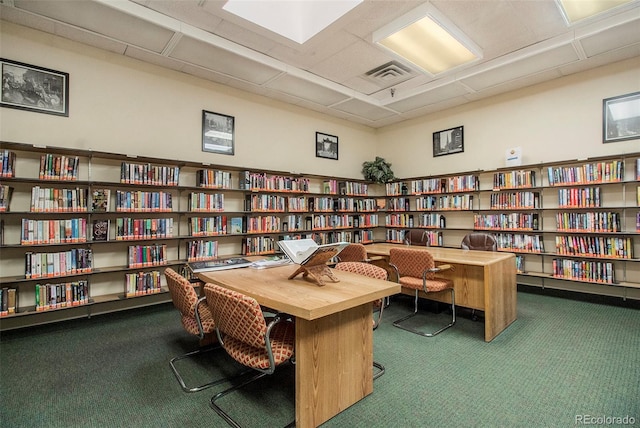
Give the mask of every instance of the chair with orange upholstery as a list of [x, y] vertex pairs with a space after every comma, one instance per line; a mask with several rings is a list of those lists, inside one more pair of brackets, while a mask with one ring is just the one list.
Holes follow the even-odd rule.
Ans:
[[[383, 268], [363, 262], [340, 262], [335, 265], [335, 269], [338, 270], [350, 272], [378, 279], [387, 280], [388, 278], [388, 272]], [[378, 326], [381, 320], [384, 307], [383, 299], [378, 300], [373, 302], [373, 310], [378, 313], [377, 319], [374, 319], [373, 326], [374, 331]], [[378, 372], [374, 375], [374, 379], [376, 379], [385, 373], [385, 367], [381, 364], [374, 361], [373, 363], [374, 367], [378, 368]]]
[[204, 298], [199, 298], [192, 284], [184, 277], [171, 268], [166, 268], [164, 272], [166, 280], [172, 299], [173, 305], [181, 313], [181, 322], [184, 329], [189, 333], [200, 338], [200, 347], [196, 350], [174, 358], [170, 360], [171, 369], [185, 392], [197, 392], [215, 385], [226, 380], [224, 378], [193, 387], [188, 387], [185, 383], [184, 379], [178, 371], [175, 363], [180, 360], [200, 354], [217, 348], [210, 346], [215, 340], [214, 332], [215, 328], [211, 313], [207, 305], [203, 302]]
[[[402, 287], [409, 288], [415, 290], [414, 312], [404, 317], [393, 322], [393, 325], [411, 332], [427, 337], [431, 337], [436, 335], [455, 324], [455, 294], [452, 281], [445, 278], [436, 277], [435, 274], [452, 268], [452, 265], [441, 265], [436, 267], [433, 257], [428, 251], [423, 249], [401, 248], [390, 248], [389, 265], [396, 270], [398, 281]], [[418, 307], [419, 292], [422, 291], [427, 294], [432, 293], [439, 293], [449, 290], [451, 295], [452, 313], [452, 319], [450, 323], [443, 327], [432, 333], [428, 333], [420, 331], [414, 328], [402, 325], [403, 322], [417, 315]]]
[[348, 245], [344, 248], [340, 252], [337, 257], [340, 262], [365, 262], [367, 259], [367, 252], [365, 246], [362, 244], [357, 243], [353, 243]]
[[276, 367], [291, 360], [294, 354], [295, 336], [295, 324], [287, 317], [277, 314], [267, 322], [260, 306], [256, 300], [241, 293], [208, 283], [203, 287], [207, 303], [211, 311], [219, 343], [231, 357], [239, 363], [259, 373], [213, 396], [210, 401], [212, 408], [230, 425], [238, 427], [238, 423], [216, 403], [218, 399], [255, 381], [267, 375], [274, 373]]

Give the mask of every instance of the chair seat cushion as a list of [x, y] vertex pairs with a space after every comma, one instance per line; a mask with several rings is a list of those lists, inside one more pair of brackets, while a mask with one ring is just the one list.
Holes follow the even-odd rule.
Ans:
[[[434, 278], [426, 281], [426, 288], [428, 292], [437, 292], [452, 288], [453, 288], [453, 283], [449, 280], [441, 278]], [[400, 277], [399, 282], [402, 286], [413, 289], [417, 289], [419, 290], [423, 289], [423, 282], [421, 278], [409, 277]]]
[[[224, 336], [223, 339], [225, 349], [230, 356], [240, 363], [249, 367], [257, 369], [268, 369], [270, 365], [266, 349], [251, 346], [230, 336]], [[270, 336], [271, 348], [276, 366], [288, 360], [293, 356], [295, 347], [295, 324], [291, 322], [280, 322], [272, 328]]]

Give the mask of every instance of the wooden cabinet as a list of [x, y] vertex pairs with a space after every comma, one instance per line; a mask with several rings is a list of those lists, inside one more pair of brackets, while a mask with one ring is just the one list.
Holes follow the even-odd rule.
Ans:
[[366, 182], [317, 176], [294, 176], [272, 171], [248, 171], [238, 168], [155, 158], [130, 157], [118, 154], [35, 146], [16, 143], [1, 143], [0, 153], [6, 154], [6, 172], [0, 175], [0, 210], [2, 217], [1, 287], [17, 304], [1, 313], [0, 329], [7, 329], [163, 302], [170, 300], [163, 277], [164, 268], [171, 266], [179, 270], [187, 262], [236, 255], [263, 255], [275, 253], [278, 239], [313, 238], [319, 243], [342, 241], [371, 243], [378, 224], [375, 199], [368, 196]]

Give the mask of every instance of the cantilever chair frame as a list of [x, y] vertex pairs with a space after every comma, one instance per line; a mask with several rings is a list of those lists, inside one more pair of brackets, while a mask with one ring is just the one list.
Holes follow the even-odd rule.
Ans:
[[[216, 401], [233, 392], [240, 389], [261, 378], [267, 375], [273, 374], [275, 370], [278, 366], [275, 361], [270, 338], [272, 329], [278, 324], [282, 322], [292, 322], [289, 316], [285, 316], [286, 314], [277, 313], [273, 317], [269, 317], [270, 321], [266, 327], [266, 332], [264, 336], [265, 344], [265, 350], [267, 353], [269, 364], [268, 368], [264, 369], [247, 366], [249, 369], [242, 372], [232, 379], [226, 379], [234, 384], [236, 380], [243, 378], [248, 373], [252, 371], [258, 371], [255, 375], [249, 377], [238, 384], [232, 386], [214, 395], [210, 400], [210, 407], [231, 426], [237, 428], [242, 428], [235, 420], [216, 403]], [[224, 341], [218, 323], [215, 323], [215, 330], [218, 341], [224, 350]], [[295, 427], [295, 420], [286, 426], [288, 427]], [[288, 360], [293, 363], [295, 355]]]
[[[415, 289], [414, 306], [414, 312], [393, 322], [394, 326], [425, 337], [432, 337], [453, 326], [456, 322], [455, 305], [455, 292], [453, 288], [450, 288], [452, 313], [452, 319], [450, 323], [439, 329], [434, 332], [429, 333], [418, 330], [414, 328], [402, 325], [403, 322], [417, 315], [418, 311], [419, 293], [422, 290], [425, 294], [434, 293], [428, 291], [426, 284], [428, 275], [448, 270], [453, 270], [453, 266], [446, 264], [435, 267], [425, 269], [422, 273], [422, 277], [423, 285], [422, 289]], [[400, 283], [400, 274], [399, 269], [396, 265], [389, 263], [390, 266], [395, 270], [398, 283]]]
[[[217, 345], [208, 345], [187, 353], [172, 358], [169, 363], [171, 368], [183, 391], [189, 393], [198, 392], [226, 381], [226, 378], [222, 378], [193, 387], [187, 386], [183, 377], [178, 370], [175, 362], [218, 349], [221, 347]], [[198, 330], [198, 339], [203, 340], [205, 336], [205, 332], [201, 318], [199, 308], [201, 304], [205, 303], [205, 298], [202, 297], [198, 299], [194, 309], [194, 316]], [[178, 272], [173, 271], [178, 275]]]

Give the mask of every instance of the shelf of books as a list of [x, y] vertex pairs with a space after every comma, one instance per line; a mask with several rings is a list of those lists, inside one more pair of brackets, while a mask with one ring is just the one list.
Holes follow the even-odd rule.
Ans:
[[484, 231], [494, 235], [498, 243], [498, 251], [515, 252], [519, 282], [534, 286], [554, 288], [640, 300], [640, 154], [635, 154], [503, 168], [496, 170], [411, 179], [386, 184], [385, 228], [388, 242], [403, 243], [406, 230], [422, 227], [432, 234], [429, 245], [459, 248], [463, 236], [472, 231]]
[[171, 266], [181, 269], [187, 262], [216, 260], [220, 257], [243, 255], [268, 255], [279, 251], [277, 240], [311, 238], [319, 244], [338, 242], [373, 242], [375, 229], [379, 227], [377, 199], [368, 196], [368, 183], [317, 176], [302, 177], [266, 171], [249, 171], [239, 168], [151, 158], [3, 142], [0, 151], [1, 158], [0, 193], [2, 268], [0, 302], [0, 329], [7, 329], [166, 301], [170, 300], [163, 277], [164, 267]]

